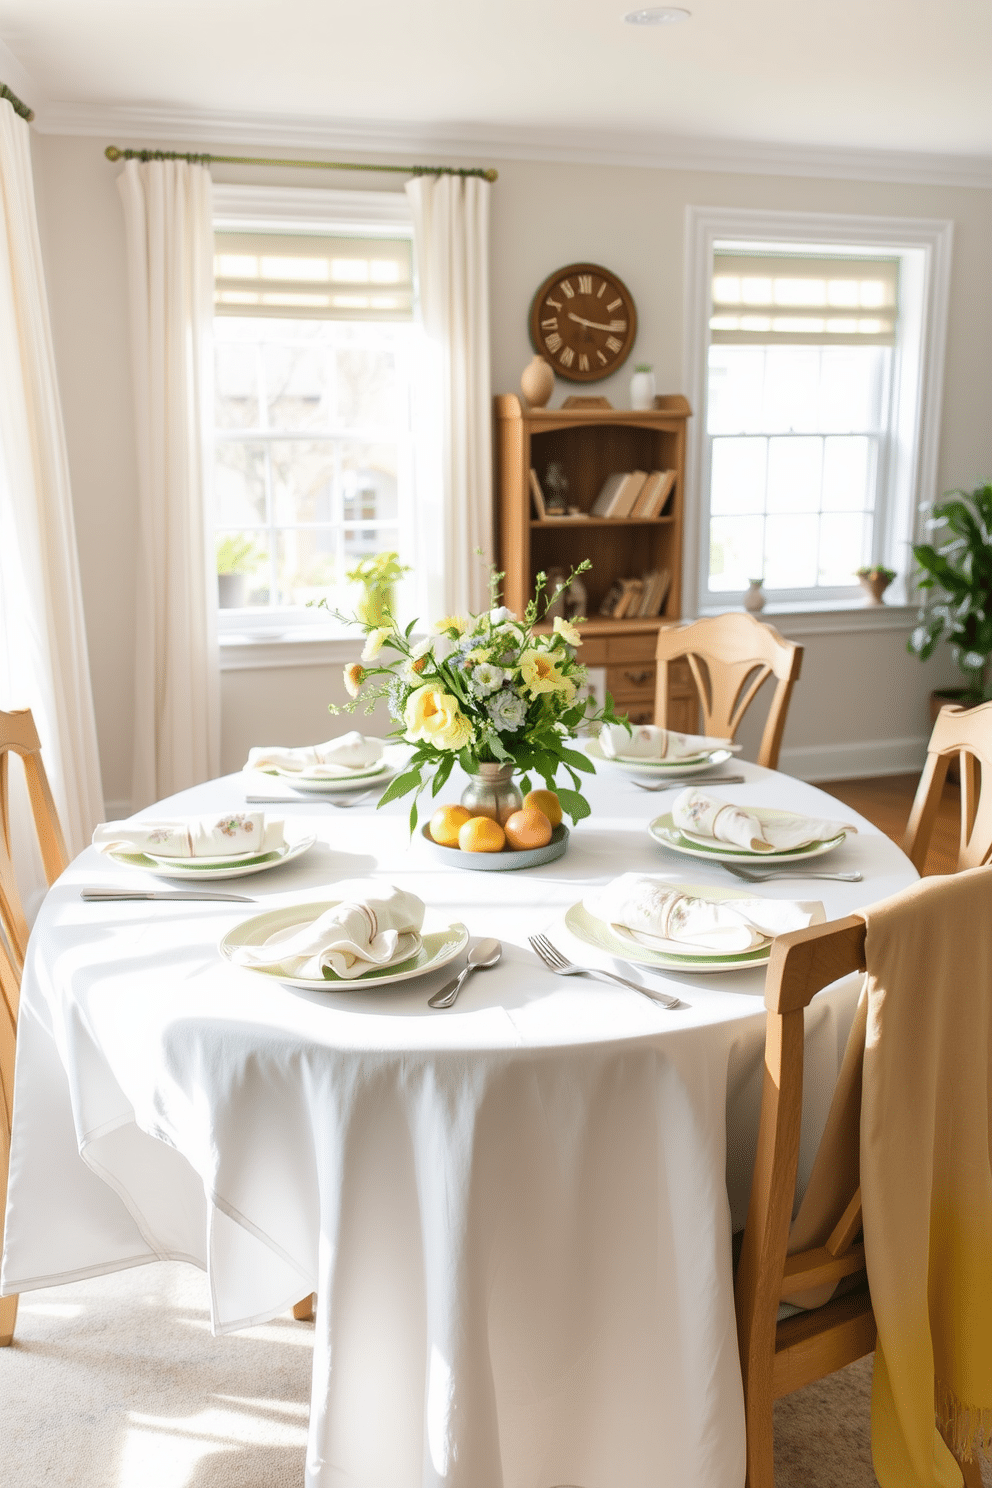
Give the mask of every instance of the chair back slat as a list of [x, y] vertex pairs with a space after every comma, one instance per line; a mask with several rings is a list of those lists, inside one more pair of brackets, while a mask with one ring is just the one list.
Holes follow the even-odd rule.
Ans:
[[746, 712], [766, 680], [774, 675], [776, 684], [758, 753], [758, 763], [774, 769], [777, 765], [790, 697], [800, 672], [803, 646], [787, 641], [772, 627], [743, 612], [705, 618], [687, 625], [661, 628], [656, 649], [657, 673], [655, 723], [667, 727], [668, 667], [675, 660], [687, 661], [703, 711], [703, 731], [711, 737], [733, 739]]
[[982, 866], [992, 860], [992, 701], [970, 709], [950, 704], [942, 708], [934, 725], [928, 747], [927, 757], [911, 810], [902, 846], [918, 871], [922, 872], [936, 821], [950, 763], [956, 755], [959, 760], [961, 789], [960, 825], [957, 870]]

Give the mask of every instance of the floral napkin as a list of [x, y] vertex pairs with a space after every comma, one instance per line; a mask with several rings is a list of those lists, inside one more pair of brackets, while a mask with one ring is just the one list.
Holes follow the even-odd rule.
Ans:
[[383, 971], [408, 959], [421, 949], [425, 905], [417, 896], [391, 885], [372, 880], [350, 880], [332, 886], [341, 901], [309, 923], [288, 936], [281, 933], [260, 946], [239, 946], [231, 957], [238, 964], [254, 968], [277, 969], [294, 978], [319, 981], [327, 969], [342, 979], [353, 979], [373, 969]]
[[804, 928], [823, 919], [823, 906], [818, 902], [748, 898], [721, 900], [688, 894], [666, 880], [629, 873], [616, 879], [583, 900], [588, 912], [606, 923], [627, 929], [636, 941], [651, 949], [687, 952], [692, 948], [735, 954], [761, 947], [777, 935]]
[[656, 761], [689, 758], [718, 749], [727, 749], [735, 752], [740, 750], [741, 746], [726, 740], [673, 732], [654, 725], [635, 726], [629, 734], [625, 726], [606, 724], [599, 733], [599, 743], [603, 754], [610, 758], [639, 758]]
[[303, 778], [316, 779], [344, 778], [367, 770], [383, 757], [383, 743], [380, 739], [364, 737], [359, 731], [351, 731], [322, 744], [297, 748], [287, 748], [276, 746], [257, 747], [250, 749], [245, 770], [277, 769], [298, 774]]
[[280, 818], [267, 819], [264, 812], [243, 812], [232, 814], [157, 820], [117, 821], [97, 826], [91, 842], [101, 852], [118, 851], [182, 859], [225, 857], [241, 857], [280, 850], [285, 846], [284, 821]]
[[851, 824], [782, 812], [764, 813], [760, 808], [749, 810], [729, 803], [700, 789], [689, 788], [680, 793], [673, 802], [671, 815], [675, 826], [681, 831], [733, 845], [756, 854], [794, 850], [836, 837], [843, 832], [856, 834], [857, 828]]

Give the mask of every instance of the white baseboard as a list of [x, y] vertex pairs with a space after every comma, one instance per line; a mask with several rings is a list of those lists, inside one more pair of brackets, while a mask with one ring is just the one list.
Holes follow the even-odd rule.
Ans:
[[810, 782], [890, 775], [920, 771], [925, 760], [928, 736], [863, 741], [852, 743], [782, 749], [778, 767], [785, 773]]

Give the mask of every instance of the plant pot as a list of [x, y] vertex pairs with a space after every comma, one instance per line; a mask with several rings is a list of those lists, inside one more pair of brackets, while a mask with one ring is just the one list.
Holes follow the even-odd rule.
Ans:
[[[930, 695], [930, 715], [931, 727], [935, 724], [938, 715], [942, 708], [949, 703], [967, 706], [965, 701], [966, 689], [960, 688], [934, 690]], [[952, 756], [949, 764], [946, 778], [949, 783], [960, 784], [960, 774], [957, 756]]]
[[654, 407], [655, 391], [655, 378], [652, 369], [643, 371], [635, 371], [631, 378], [630, 389], [631, 409], [637, 411], [649, 410]]
[[388, 614], [392, 614], [394, 609], [394, 589], [392, 585], [365, 587], [355, 607], [356, 618], [362, 623], [372, 628], [383, 624]]
[[521, 809], [523, 802], [522, 793], [513, 778], [516, 768], [515, 764], [478, 763], [471, 780], [461, 797], [461, 804], [474, 815], [486, 816], [502, 824], [516, 811]]
[[874, 605], [880, 605], [884, 602], [882, 596], [891, 583], [891, 579], [881, 574], [859, 574], [858, 578], [861, 585], [869, 596], [869, 602]]
[[750, 579], [749, 588], [744, 597], [743, 606], [748, 612], [755, 613], [759, 612], [764, 608], [766, 601], [762, 588], [762, 579]]
[[217, 577], [218, 587], [218, 603], [221, 608], [244, 608], [246, 603], [247, 589], [247, 575], [240, 573], [219, 573]]

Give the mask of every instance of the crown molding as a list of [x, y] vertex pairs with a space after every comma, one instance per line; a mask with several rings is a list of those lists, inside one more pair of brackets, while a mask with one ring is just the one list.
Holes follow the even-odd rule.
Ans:
[[178, 109], [167, 106], [41, 103], [33, 127], [43, 134], [104, 137], [115, 143], [160, 142], [213, 147], [224, 144], [267, 151], [291, 149], [410, 157], [441, 156], [458, 160], [486, 155], [493, 159], [707, 171], [717, 173], [799, 176], [992, 189], [992, 155], [954, 155], [666, 136], [648, 132], [611, 132], [508, 125], [456, 125], [400, 122], [323, 120], [304, 116], [243, 114]]

